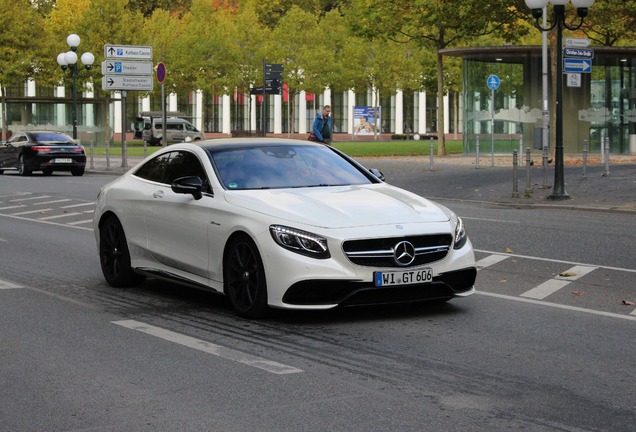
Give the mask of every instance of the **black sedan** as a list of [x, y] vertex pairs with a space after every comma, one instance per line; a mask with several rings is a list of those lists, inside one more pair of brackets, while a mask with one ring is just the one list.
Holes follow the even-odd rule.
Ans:
[[85, 149], [66, 134], [49, 131], [25, 131], [15, 133], [9, 140], [0, 144], [0, 175], [6, 170], [17, 170], [20, 175], [29, 175], [34, 171], [41, 171], [46, 175], [50, 175], [55, 171], [70, 171], [73, 176], [80, 176], [84, 174], [86, 162], [86, 156]]

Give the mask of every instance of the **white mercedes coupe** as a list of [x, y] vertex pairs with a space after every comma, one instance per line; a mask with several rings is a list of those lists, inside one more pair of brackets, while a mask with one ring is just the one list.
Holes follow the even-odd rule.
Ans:
[[120, 177], [103, 187], [97, 196], [94, 229], [101, 266], [106, 282], [115, 287], [130, 287], [142, 283], [146, 277], [160, 278], [225, 294], [238, 315], [249, 318], [263, 317], [270, 308], [311, 309], [426, 301], [443, 301], [472, 294], [477, 273], [472, 246], [461, 219], [450, 210], [415, 194], [384, 183], [380, 171], [367, 169], [335, 148], [321, 144], [288, 139], [244, 138], [211, 140], [170, 145], [158, 151]]

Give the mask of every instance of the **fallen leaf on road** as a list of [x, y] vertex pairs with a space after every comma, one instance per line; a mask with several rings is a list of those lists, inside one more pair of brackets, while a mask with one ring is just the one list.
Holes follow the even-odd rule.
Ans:
[[622, 303], [624, 305], [631, 306], [635, 306], [636, 304], [635, 302], [626, 300], [623, 300]]
[[571, 293], [577, 296], [584, 296], [585, 294], [584, 292], [580, 291], [574, 291]]
[[576, 273], [575, 273], [563, 272], [565, 273], [560, 273], [559, 276], [562, 277], [572, 277], [576, 276]]
[[506, 253], [513, 253], [513, 252], [510, 248], [506, 248]]

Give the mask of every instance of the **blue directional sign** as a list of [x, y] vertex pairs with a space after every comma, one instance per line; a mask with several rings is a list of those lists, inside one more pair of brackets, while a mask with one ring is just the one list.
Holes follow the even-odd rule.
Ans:
[[500, 80], [498, 76], [496, 75], [490, 75], [487, 79], [487, 83], [488, 87], [492, 90], [495, 90], [499, 88], [500, 84]]
[[591, 73], [592, 69], [592, 59], [567, 58], [563, 58], [563, 73]]
[[563, 50], [563, 56], [568, 57], [590, 59], [594, 58], [594, 49], [571, 48], [565, 47]]

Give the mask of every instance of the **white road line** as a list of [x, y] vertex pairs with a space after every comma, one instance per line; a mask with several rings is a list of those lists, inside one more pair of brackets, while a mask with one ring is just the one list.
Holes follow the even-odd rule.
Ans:
[[543, 299], [565, 287], [573, 281], [576, 280], [597, 269], [598, 267], [577, 265], [534, 288], [521, 294], [522, 297], [538, 299]]
[[556, 279], [573, 281], [578, 279], [599, 268], [597, 267], [589, 266], [577, 265], [556, 277], [554, 278]]
[[72, 226], [68, 224], [59, 223], [48, 221], [41, 221], [37, 219], [26, 218], [9, 214], [4, 214], [0, 213], [0, 217], [6, 217], [26, 221], [30, 222], [34, 222], [51, 225], [56, 226], [76, 229], [89, 231], [93, 231], [92, 227], [88, 228], [79, 226]]
[[46, 195], [42, 195], [44, 196], [38, 196], [26, 198], [13, 199], [8, 202], [19, 202], [31, 200], [37, 200], [46, 198], [50, 198], [50, 196]]
[[630, 315], [632, 315], [636, 316], [636, 309], [633, 311], [632, 311]]
[[120, 321], [113, 321], [112, 323], [134, 330], [138, 331], [175, 343], [211, 354], [222, 358], [238, 362], [249, 366], [258, 368], [274, 374], [288, 374], [304, 372], [299, 369], [279, 363], [254, 356], [229, 348], [218, 345], [205, 341], [133, 320], [122, 320]]
[[59, 219], [61, 218], [74, 216], [81, 215], [81, 213], [72, 212], [70, 213], [66, 213], [64, 214], [51, 216], [38, 218], [40, 220], [46, 220]]
[[15, 197], [15, 196], [32, 195], [32, 193], [28, 192], [23, 192], [21, 193], [16, 193], [5, 195], [0, 195], [0, 197], [1, 199]]
[[71, 208], [87, 206], [94, 206], [95, 204], [95, 202], [91, 202], [87, 203], [83, 203], [71, 205], [64, 206], [60, 207], [65, 209], [67, 208]]
[[69, 222], [68, 225], [77, 225], [88, 224], [93, 222], [93, 219], [88, 219], [90, 220], [84, 220], [72, 222]]
[[555, 279], [551, 279], [534, 288], [521, 294], [522, 297], [537, 299], [541, 300], [558, 291], [569, 284], [570, 284], [570, 281], [560, 280]]
[[481, 295], [503, 299], [551, 307], [561, 309], [573, 311], [614, 318], [625, 319], [625, 320], [636, 321], [636, 316], [630, 315], [625, 315], [578, 307], [547, 302], [539, 300], [525, 298], [481, 291], [476, 291], [476, 295]]
[[34, 203], [31, 205], [44, 205], [71, 201], [71, 199], [57, 199], [59, 200], [55, 200], [43, 202]]
[[[569, 264], [574, 266], [579, 265], [591, 267], [602, 268], [612, 270], [623, 271], [625, 272], [636, 273], [636, 269], [623, 268], [607, 266], [568, 261], [555, 259], [523, 255], [510, 253], [506, 255], [513, 257], [541, 261], [547, 261], [557, 263]], [[475, 252], [490, 254], [501, 254], [501, 252], [495, 251], [491, 251], [475, 249]]]
[[0, 207], [0, 210], [5, 210], [17, 208], [24, 207], [21, 205], [13, 205], [15, 206]]
[[12, 213], [11, 216], [19, 216], [36, 213], [43, 213], [47, 211], [51, 211], [54, 210], [50, 208], [47, 208], [43, 209], [33, 210], [16, 213]]
[[509, 258], [507, 255], [493, 254], [476, 262], [476, 266], [478, 269], [482, 269], [498, 263], [505, 260]]
[[1, 279], [0, 280], [0, 290], [10, 289], [14, 289], [23, 288], [22, 286], [5, 281]]

